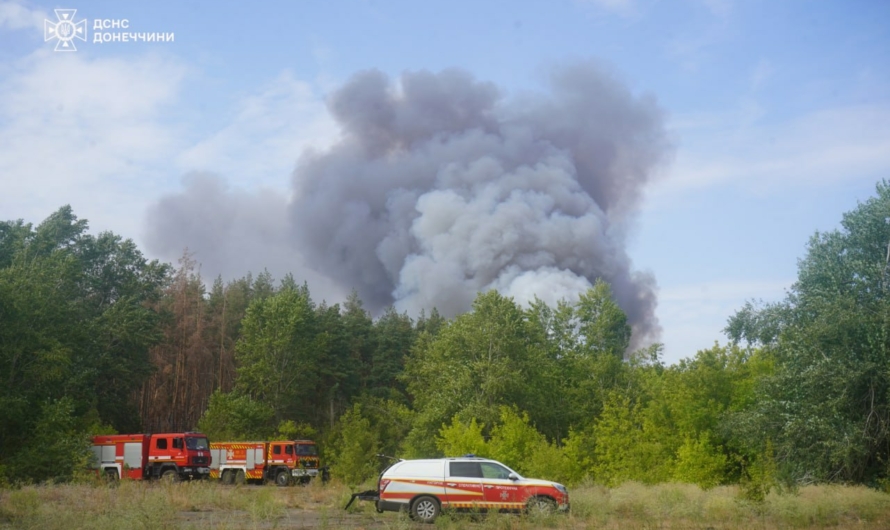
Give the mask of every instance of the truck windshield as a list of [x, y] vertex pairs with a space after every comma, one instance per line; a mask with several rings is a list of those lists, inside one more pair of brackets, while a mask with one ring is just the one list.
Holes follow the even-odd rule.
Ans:
[[315, 445], [297, 444], [295, 447], [297, 455], [304, 456], [313, 456], [317, 455], [317, 449]]
[[186, 445], [187, 449], [192, 450], [208, 450], [209, 446], [207, 438], [201, 437], [187, 437], [186, 440]]

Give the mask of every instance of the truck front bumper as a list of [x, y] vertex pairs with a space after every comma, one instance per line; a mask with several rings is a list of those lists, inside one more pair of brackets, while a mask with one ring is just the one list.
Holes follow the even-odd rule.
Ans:
[[180, 469], [182, 475], [197, 476], [202, 476], [210, 474], [210, 467], [184, 467]]

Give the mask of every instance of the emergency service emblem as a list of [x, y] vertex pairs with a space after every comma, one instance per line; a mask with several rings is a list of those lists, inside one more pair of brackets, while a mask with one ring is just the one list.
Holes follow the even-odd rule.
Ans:
[[74, 17], [76, 13], [77, 9], [54, 9], [57, 19], [56, 23], [45, 18], [45, 41], [49, 41], [53, 39], [58, 39], [54, 51], [76, 51], [74, 39], [79, 39], [85, 42], [87, 38], [87, 20], [82, 20], [78, 22], [74, 22]]

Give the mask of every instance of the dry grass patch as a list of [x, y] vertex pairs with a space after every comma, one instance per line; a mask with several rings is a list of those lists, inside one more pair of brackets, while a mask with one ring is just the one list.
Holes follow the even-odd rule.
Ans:
[[245, 486], [229, 487], [213, 482], [174, 484], [145, 483], [125, 481], [116, 487], [94, 484], [35, 486], [0, 490], [0, 529], [117, 529], [194, 528], [222, 530], [240, 528], [380, 528], [397, 529], [422, 528], [518, 530], [542, 528], [565, 529], [733, 529], [842, 528], [873, 530], [890, 528], [890, 495], [861, 487], [829, 486], [808, 486], [793, 494], [770, 493], [762, 504], [745, 501], [736, 486], [726, 486], [703, 490], [693, 485], [677, 484], [645, 485], [631, 482], [612, 489], [590, 484], [571, 489], [572, 512], [535, 518], [504, 514], [476, 515], [444, 514], [434, 526], [418, 525], [402, 513], [377, 514], [372, 503], [356, 502], [348, 514], [343, 509], [352, 491], [340, 484], [314, 483], [304, 487]]

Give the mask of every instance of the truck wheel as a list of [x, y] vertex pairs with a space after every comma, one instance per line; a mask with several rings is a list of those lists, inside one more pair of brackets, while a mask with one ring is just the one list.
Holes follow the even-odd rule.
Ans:
[[290, 475], [287, 470], [281, 469], [283, 470], [279, 470], [275, 476], [275, 481], [276, 485], [280, 487], [284, 487], [289, 486], [291, 482], [290, 479]]
[[163, 471], [160, 477], [160, 480], [165, 483], [175, 483], [180, 481], [180, 478], [176, 470], [172, 469], [168, 469]]
[[533, 516], [550, 515], [556, 511], [556, 503], [548, 497], [533, 497], [528, 500], [526, 507], [528, 514]]
[[104, 478], [106, 483], [110, 485], [115, 485], [119, 482], [119, 478], [117, 470], [113, 469], [106, 469], [104, 473]]
[[434, 498], [430, 496], [422, 496], [415, 500], [411, 507], [411, 514], [414, 519], [424, 523], [433, 523], [439, 514], [440, 508], [438, 501]]
[[246, 476], [244, 471], [242, 470], [238, 470], [235, 475], [235, 481], [234, 479], [235, 484], [240, 485], [242, 485], [246, 483]]
[[233, 485], [235, 477], [233, 470], [224, 470], [222, 473], [221, 480], [222, 484], [227, 485]]

